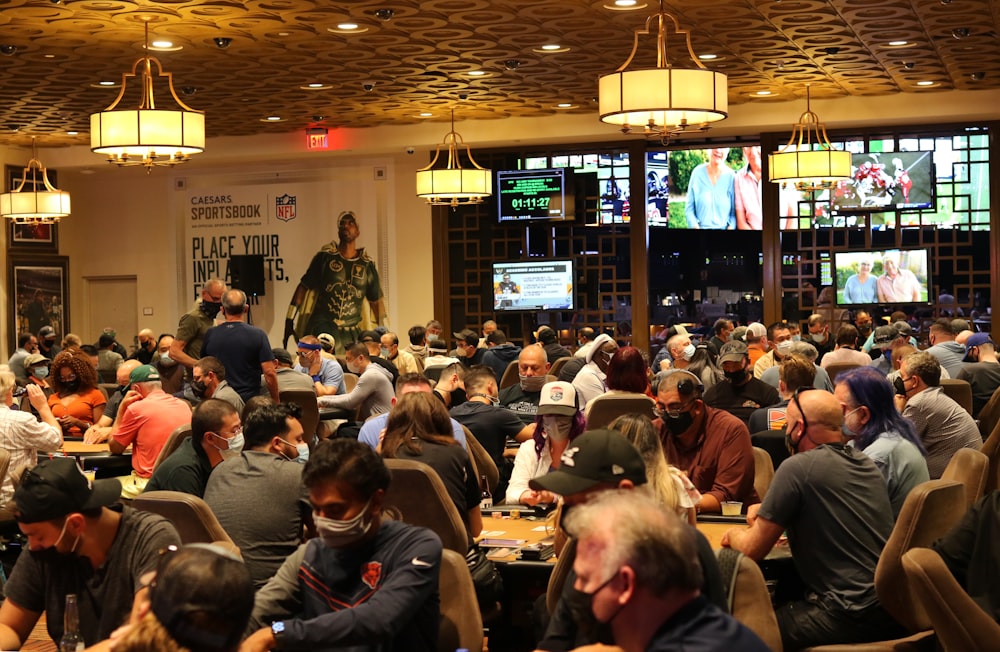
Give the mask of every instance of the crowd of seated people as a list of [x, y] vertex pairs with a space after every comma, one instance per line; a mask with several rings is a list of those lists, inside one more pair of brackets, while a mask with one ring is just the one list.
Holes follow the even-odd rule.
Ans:
[[[874, 568], [908, 493], [926, 480], [940, 477], [957, 450], [984, 445], [974, 418], [1000, 386], [1000, 362], [988, 333], [965, 334], [962, 325], [939, 319], [929, 329], [929, 349], [914, 348], [912, 327], [903, 320], [877, 327], [859, 313], [860, 324], [832, 325], [818, 314], [806, 321], [805, 340], [789, 322], [737, 324], [721, 318], [704, 337], [680, 328], [664, 338], [663, 352], [654, 358], [607, 333], [581, 327], [570, 344], [544, 324], [524, 343], [511, 341], [495, 323], [455, 331], [450, 342], [438, 321], [408, 329], [406, 347], [387, 330], [363, 331], [337, 358], [331, 335], [302, 336], [294, 352], [270, 346], [242, 319], [238, 295], [209, 283], [197, 308], [182, 318], [184, 340], [143, 330], [131, 355], [118, 353], [114, 331], [101, 333], [95, 355], [69, 338], [61, 351], [46, 333], [20, 336], [8, 372], [0, 370], [0, 392], [29, 415], [5, 427], [24, 467], [65, 441], [107, 442], [112, 454], [131, 453], [133, 472], [117, 481], [126, 500], [147, 491], [174, 490], [203, 498], [240, 549], [257, 597], [241, 650], [309, 647], [339, 641], [366, 649], [380, 641], [407, 641], [402, 649], [434, 649], [438, 603], [436, 579], [442, 543], [426, 531], [381, 516], [389, 475], [381, 458], [424, 461], [441, 479], [474, 545], [483, 528], [482, 488], [470, 438], [484, 449], [501, 476], [493, 501], [561, 512], [572, 482], [544, 478], [578, 474], [588, 418], [601, 397], [646, 396], [653, 414], [622, 413], [605, 426], [635, 448], [651, 508], [668, 515], [661, 528], [694, 524], [699, 514], [719, 514], [727, 502], [740, 503], [750, 527], [731, 530], [721, 543], [761, 560], [787, 530], [796, 569], [807, 590], [805, 599], [782, 605], [777, 614], [785, 649], [884, 638], [899, 629], [874, 595]], [[50, 548], [76, 556], [101, 534], [108, 489], [101, 487], [100, 503], [81, 498], [82, 522], [55, 513], [52, 533], [26, 521], [30, 555]], [[346, 599], [353, 594], [345, 572], [359, 569], [368, 588], [396, 597], [374, 605], [354, 604], [378, 624], [317, 601], [312, 573]], [[764, 431], [781, 433], [790, 455], [775, 456], [776, 475], [767, 493], [757, 494], [752, 436]], [[51, 596], [31, 594], [24, 573], [18, 573], [14, 597], [31, 603], [0, 611], [0, 642], [19, 640], [36, 604], [50, 605]], [[296, 404], [273, 401], [285, 391], [312, 392], [325, 425], [306, 433], [304, 413]], [[581, 566], [574, 581], [580, 590], [617, 591], [624, 578]], [[239, 393], [225, 381], [232, 369], [205, 350], [231, 355], [252, 335], [252, 363], [241, 360]], [[973, 413], [947, 395], [941, 378], [966, 379], [973, 391]], [[178, 641], [184, 635], [148, 609], [132, 621]], [[17, 503], [13, 470], [4, 480], [2, 513], [28, 512], [35, 505]], [[111, 635], [103, 620], [86, 630], [90, 644]], [[211, 325], [222, 307], [240, 335]], [[183, 429], [190, 432], [163, 459], [159, 452]], [[695, 596], [702, 574], [686, 579], [685, 595]], [[364, 576], [374, 563], [383, 575], [371, 586]], [[662, 596], [646, 587], [639, 597], [658, 605]], [[19, 407], [13, 395], [17, 387], [29, 388]], [[343, 555], [364, 543], [365, 555]], [[700, 573], [717, 572], [696, 559]], [[117, 380], [102, 387], [101, 373]], [[625, 636], [616, 624], [607, 635]]]

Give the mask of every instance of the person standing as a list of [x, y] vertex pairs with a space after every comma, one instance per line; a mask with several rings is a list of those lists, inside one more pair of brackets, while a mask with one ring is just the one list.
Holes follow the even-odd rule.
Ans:
[[217, 357], [226, 369], [226, 379], [244, 402], [260, 393], [262, 375], [272, 400], [279, 402], [278, 387], [273, 355], [266, 331], [245, 323], [245, 316], [248, 310], [247, 297], [243, 290], [231, 289], [223, 295], [224, 322], [206, 332], [202, 349], [203, 356]]
[[190, 381], [191, 373], [198, 359], [202, 357], [203, 338], [209, 329], [214, 326], [214, 321], [222, 307], [222, 299], [226, 289], [225, 283], [217, 278], [206, 282], [202, 288], [200, 300], [193, 308], [182, 316], [168, 353], [170, 359], [187, 367], [186, 375]]

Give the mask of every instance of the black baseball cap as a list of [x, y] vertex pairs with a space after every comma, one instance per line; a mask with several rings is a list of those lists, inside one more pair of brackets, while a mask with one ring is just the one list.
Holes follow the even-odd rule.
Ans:
[[73, 459], [68, 458], [43, 459], [37, 466], [24, 471], [19, 486], [13, 495], [16, 511], [16, 519], [23, 523], [34, 523], [61, 518], [69, 514], [111, 505], [117, 501], [121, 492], [121, 483], [115, 478], [90, 482]]
[[645, 465], [638, 450], [618, 431], [607, 429], [586, 431], [569, 443], [561, 458], [561, 463], [558, 469], [529, 480], [529, 487], [535, 490], [546, 490], [564, 496], [586, 491], [600, 484], [617, 484], [624, 479], [628, 479], [635, 485], [641, 485], [647, 482]]
[[455, 339], [463, 342], [467, 345], [478, 345], [479, 339], [479, 334], [470, 329], [464, 329], [459, 332], [452, 332]]
[[367, 330], [362, 332], [359, 337], [358, 342], [361, 343], [380, 343], [380, 336], [375, 331], [371, 330]]
[[293, 365], [292, 357], [290, 353], [287, 349], [280, 347], [274, 347], [272, 350], [272, 354], [276, 360], [286, 365]]

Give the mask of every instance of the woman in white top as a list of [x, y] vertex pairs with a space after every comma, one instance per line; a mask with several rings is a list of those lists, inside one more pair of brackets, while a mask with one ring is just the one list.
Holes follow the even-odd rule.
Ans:
[[608, 428], [619, 432], [635, 446], [641, 455], [646, 467], [647, 484], [653, 492], [657, 501], [665, 508], [674, 512], [694, 525], [696, 521], [696, 506], [701, 498], [701, 494], [681, 471], [667, 462], [656, 428], [647, 416], [639, 414], [629, 414], [618, 417], [609, 424]]
[[558, 381], [545, 384], [541, 390], [533, 437], [523, 442], [518, 451], [504, 501], [508, 504], [522, 503], [533, 506], [540, 503], [555, 503], [557, 496], [549, 491], [536, 491], [529, 488], [528, 483], [532, 479], [559, 467], [563, 451], [571, 441], [584, 432], [586, 425], [585, 419], [579, 408], [576, 391], [570, 383]]

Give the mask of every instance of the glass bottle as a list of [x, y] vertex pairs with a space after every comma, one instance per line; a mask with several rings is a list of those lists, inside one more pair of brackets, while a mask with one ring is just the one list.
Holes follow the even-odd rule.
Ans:
[[481, 477], [481, 482], [482, 496], [480, 505], [481, 509], [488, 509], [493, 507], [493, 498], [489, 488], [489, 484], [486, 476], [484, 473]]
[[76, 594], [68, 594], [66, 598], [64, 614], [64, 632], [59, 645], [60, 652], [77, 652], [85, 649], [85, 644], [82, 636], [79, 630], [79, 618], [77, 600]]

